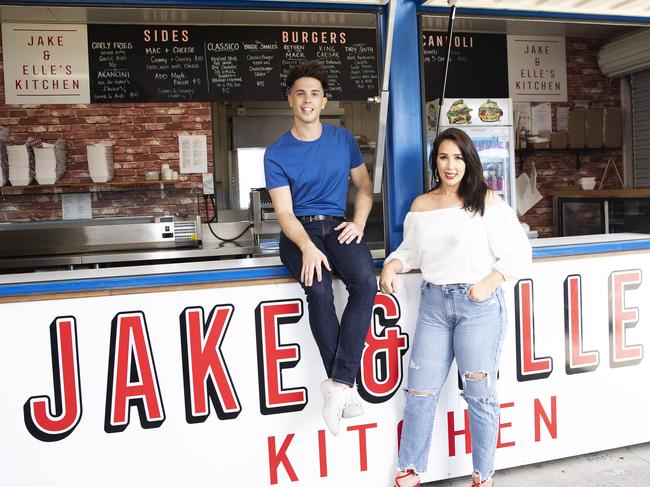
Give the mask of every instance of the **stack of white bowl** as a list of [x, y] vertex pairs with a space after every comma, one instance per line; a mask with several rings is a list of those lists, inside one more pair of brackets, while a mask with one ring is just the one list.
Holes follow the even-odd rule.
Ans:
[[87, 146], [87, 155], [90, 178], [96, 183], [111, 181], [114, 175], [113, 152], [112, 145], [99, 143], [97, 144]]
[[39, 184], [55, 184], [62, 176], [66, 169], [66, 160], [67, 156], [64, 139], [60, 139], [54, 144], [43, 143], [41, 148], [34, 148], [35, 158], [35, 175], [36, 179]]
[[33, 181], [34, 171], [29, 155], [27, 145], [7, 145], [8, 163], [8, 174], [10, 183], [15, 186], [21, 186], [28, 185]]
[[596, 184], [595, 177], [583, 177], [579, 179], [578, 180], [578, 184], [580, 185], [583, 190], [592, 190], [595, 188]]
[[8, 159], [6, 147], [9, 141], [9, 130], [5, 127], [0, 127], [0, 187], [8, 183]]

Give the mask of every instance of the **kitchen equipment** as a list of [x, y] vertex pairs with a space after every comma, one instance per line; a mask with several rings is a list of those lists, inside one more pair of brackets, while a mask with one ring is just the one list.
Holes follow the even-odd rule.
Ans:
[[158, 217], [136, 217], [18, 223], [0, 223], [0, 257], [64, 254], [105, 251], [198, 246], [201, 241], [201, 224], [199, 216], [185, 217], [169, 215]]
[[255, 188], [250, 190], [249, 218], [253, 225], [253, 233], [255, 245], [260, 245], [261, 239], [263, 235], [276, 235], [280, 233], [280, 229], [269, 193], [265, 188]]

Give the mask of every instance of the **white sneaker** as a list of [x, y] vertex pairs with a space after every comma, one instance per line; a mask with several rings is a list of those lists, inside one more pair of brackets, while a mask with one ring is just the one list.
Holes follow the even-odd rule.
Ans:
[[330, 432], [334, 435], [338, 435], [340, 431], [340, 421], [349, 396], [349, 387], [341, 388], [334, 384], [330, 378], [321, 383], [321, 389], [324, 400], [324, 404], [322, 412], [323, 418]]
[[364, 410], [361, 397], [359, 396], [358, 391], [356, 387], [352, 387], [349, 394], [347, 402], [343, 410], [342, 417], [347, 419], [359, 416], [364, 414]]

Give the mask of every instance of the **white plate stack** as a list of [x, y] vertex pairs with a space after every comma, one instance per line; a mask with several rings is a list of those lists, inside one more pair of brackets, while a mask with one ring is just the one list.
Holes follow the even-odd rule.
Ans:
[[111, 145], [99, 143], [97, 144], [87, 146], [87, 155], [90, 178], [96, 183], [107, 182], [111, 181], [114, 175], [113, 154], [113, 149]]
[[33, 168], [31, 167], [29, 154], [26, 145], [7, 145], [8, 163], [8, 172], [9, 180], [13, 186], [20, 186], [29, 185], [33, 179]]
[[9, 141], [9, 130], [5, 127], [0, 127], [0, 187], [8, 183], [8, 159], [6, 147]]
[[43, 143], [41, 148], [34, 148], [35, 158], [35, 176], [38, 184], [55, 184], [62, 176], [66, 169], [66, 155], [65, 141], [62, 139], [58, 139], [55, 144], [51, 144]]

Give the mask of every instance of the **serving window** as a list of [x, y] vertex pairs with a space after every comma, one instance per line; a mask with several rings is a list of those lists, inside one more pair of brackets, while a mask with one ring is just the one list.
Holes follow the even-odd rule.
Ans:
[[[372, 174], [379, 108], [377, 104], [367, 101], [379, 92], [377, 17], [375, 13], [316, 11], [167, 9], [92, 7], [49, 7], [44, 10], [18, 6], [11, 8], [11, 19], [2, 19], [5, 29], [28, 24], [58, 25], [52, 17], [93, 19], [85, 24], [76, 24], [87, 36], [89, 92], [87, 102], [72, 104], [56, 101], [35, 105], [21, 105], [6, 96], [0, 112], [7, 129], [6, 145], [24, 145], [37, 138], [41, 147], [64, 140], [66, 155], [65, 170], [46, 185], [33, 178], [9, 178], [5, 169], [0, 186], [0, 218], [4, 226], [39, 223], [63, 226], [63, 194], [88, 194], [81, 198], [90, 208], [78, 220], [119, 219], [176, 216], [200, 221], [199, 248], [222, 248], [220, 258], [274, 254], [274, 245], [259, 248], [259, 237], [277, 239], [279, 228], [273, 224], [270, 210], [263, 230], [255, 229], [254, 191], [263, 186], [263, 149], [292, 126], [292, 114], [288, 107], [283, 80], [292, 66], [310, 58], [321, 60], [332, 75], [331, 99], [322, 121], [347, 127], [358, 141], [368, 168]], [[181, 158], [179, 135], [204, 136], [196, 158], [208, 160], [198, 171], [187, 171]], [[366, 235], [373, 246], [383, 248], [383, 211], [381, 195], [376, 196]], [[112, 169], [94, 180], [88, 146], [110, 146]], [[168, 204], [179, 191], [190, 194], [177, 209]], [[16, 37], [3, 33], [3, 52], [15, 47]], [[64, 39], [57, 48], [62, 56], [69, 56]], [[5, 74], [5, 86], [17, 84]], [[122, 202], [106, 208], [106, 200]], [[350, 193], [348, 200], [351, 215], [353, 197]], [[34, 156], [28, 161], [34, 174]], [[240, 249], [229, 255], [230, 246]]]

